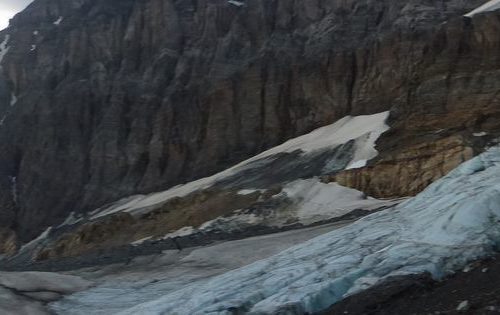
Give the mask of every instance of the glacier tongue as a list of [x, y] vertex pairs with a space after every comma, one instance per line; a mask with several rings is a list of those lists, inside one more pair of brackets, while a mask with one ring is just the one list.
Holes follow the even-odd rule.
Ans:
[[461, 166], [417, 196], [391, 209], [368, 216], [348, 226], [313, 239], [284, 251], [279, 254], [213, 278], [201, 284], [197, 283], [180, 288], [155, 300], [138, 305], [120, 314], [230, 314], [236, 310], [253, 314], [271, 314], [277, 312], [293, 314], [313, 313], [324, 309], [349, 294], [365, 289], [390, 276], [427, 272], [439, 278], [461, 267], [469, 261], [491, 253], [500, 241], [500, 148], [496, 147]]

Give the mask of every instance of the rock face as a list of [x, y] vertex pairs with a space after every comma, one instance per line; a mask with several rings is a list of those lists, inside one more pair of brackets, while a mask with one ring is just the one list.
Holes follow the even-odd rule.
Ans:
[[[46, 227], [62, 222], [71, 211], [86, 211], [131, 194], [151, 192], [213, 173], [291, 137], [332, 122], [348, 114], [367, 114], [392, 109], [395, 134], [387, 135], [384, 144], [418, 135], [421, 130], [459, 129], [475, 132], [482, 126], [495, 133], [497, 125], [487, 116], [499, 110], [498, 85], [500, 78], [500, 21], [496, 12], [468, 19], [461, 16], [484, 1], [442, 0], [367, 1], [349, 0], [255, 0], [238, 7], [224, 0], [36, 0], [32, 5], [13, 19], [10, 27], [0, 33], [0, 40], [8, 50], [1, 62], [0, 91], [0, 205], [1, 225], [13, 229], [22, 241], [32, 239]], [[451, 153], [453, 158], [470, 152]], [[393, 144], [392, 149], [396, 153], [400, 148]]]
[[15, 233], [15, 232], [10, 229], [4, 228], [0, 228], [0, 254], [12, 255], [16, 252], [18, 244], [17, 243], [17, 237]]
[[455, 136], [451, 136], [443, 139], [411, 145], [392, 156], [382, 159], [372, 166], [364, 168], [344, 171], [328, 178], [328, 181], [335, 181], [344, 186], [351, 187], [363, 191], [371, 196], [379, 198], [388, 198], [404, 196], [414, 196], [436, 180], [444, 176], [459, 165], [475, 156], [474, 150], [464, 142], [462, 138]]

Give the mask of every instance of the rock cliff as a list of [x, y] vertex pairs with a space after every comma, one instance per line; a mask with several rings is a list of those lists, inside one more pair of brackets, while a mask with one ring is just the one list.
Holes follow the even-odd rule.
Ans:
[[[461, 16], [484, 2], [457, 0], [365, 0], [247, 0], [240, 6], [221, 0], [36, 0], [27, 9], [15, 17], [8, 28], [0, 33], [4, 53], [0, 78], [0, 225], [16, 233], [22, 242], [32, 239], [47, 227], [61, 223], [71, 211], [84, 212], [132, 194], [153, 192], [214, 173], [274, 145], [350, 114], [370, 114], [390, 109], [392, 131], [380, 139], [381, 163], [411, 155], [418, 160], [421, 153], [437, 155], [436, 170], [426, 170], [425, 178], [435, 179], [451, 168], [440, 165], [451, 156], [457, 160], [469, 158], [487, 141], [471, 134], [485, 132], [492, 138], [498, 130], [500, 65], [500, 15], [495, 12], [470, 18]], [[459, 151], [448, 152], [436, 145], [421, 143], [428, 140], [454, 144], [457, 140], [428, 136], [458, 130], [474, 143], [458, 144]], [[382, 193], [390, 196], [416, 192], [430, 180], [425, 179], [414, 188]], [[358, 187], [360, 180], [344, 174], [344, 181]], [[416, 139], [414, 150], [402, 144], [412, 139]], [[401, 165], [387, 172], [400, 174]], [[423, 171], [412, 166], [419, 178]]]

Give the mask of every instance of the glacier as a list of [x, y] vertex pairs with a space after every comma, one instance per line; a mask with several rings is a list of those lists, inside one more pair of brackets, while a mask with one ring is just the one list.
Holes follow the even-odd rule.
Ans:
[[500, 147], [495, 147], [465, 163], [415, 197], [391, 209], [370, 215], [353, 223], [290, 248], [278, 254], [200, 282], [187, 283], [156, 298], [122, 311], [118, 314], [231, 314], [238, 312], [253, 314], [270, 314], [277, 313], [298, 314], [318, 312], [349, 295], [368, 288], [390, 277], [428, 272], [437, 279], [449, 274], [462, 267], [472, 260], [483, 257], [494, 252], [500, 242]]

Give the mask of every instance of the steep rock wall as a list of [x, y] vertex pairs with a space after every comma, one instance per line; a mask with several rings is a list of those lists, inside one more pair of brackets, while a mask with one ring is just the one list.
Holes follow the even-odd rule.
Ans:
[[[9, 34], [9, 50], [2, 62], [2, 77], [0, 81], [0, 115], [6, 119], [0, 129], [0, 200], [6, 200], [0, 211], [8, 217], [1, 224], [17, 231], [23, 241], [32, 238], [47, 226], [59, 223], [72, 211], [85, 211], [127, 195], [154, 191], [213, 173], [280, 142], [350, 114], [369, 114], [393, 108], [395, 130], [407, 130], [411, 122], [429, 114], [445, 116], [454, 109], [498, 108], [497, 87], [500, 78], [498, 15], [494, 13], [469, 20], [460, 16], [483, 2], [457, 0], [395, 1], [313, 0], [247, 1], [241, 8], [222, 0], [37, 0], [13, 20], [9, 29], [0, 32], [0, 40]], [[3, 210], [14, 202], [14, 211]]]

